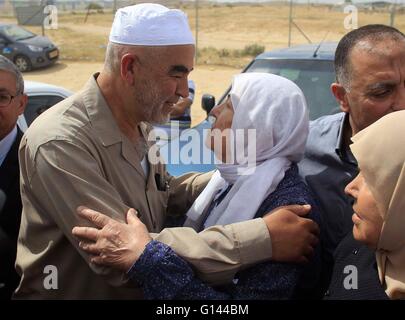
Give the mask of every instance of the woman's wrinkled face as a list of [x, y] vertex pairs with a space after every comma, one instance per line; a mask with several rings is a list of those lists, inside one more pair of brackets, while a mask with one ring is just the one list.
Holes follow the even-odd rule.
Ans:
[[215, 154], [218, 159], [225, 163], [227, 162], [228, 149], [230, 145], [230, 135], [234, 111], [231, 100], [228, 96], [225, 102], [217, 106], [211, 110], [210, 115], [215, 118], [215, 122], [214, 122], [210, 131], [206, 139], [206, 143], [207, 147], [211, 149]]
[[353, 234], [355, 239], [365, 244], [375, 250], [377, 247], [383, 223], [382, 215], [377, 206], [377, 203], [368, 186], [361, 172], [360, 172], [356, 178], [346, 186], [345, 193], [351, 196], [355, 199], [353, 206], [354, 213], [352, 219], [354, 224], [353, 229]]

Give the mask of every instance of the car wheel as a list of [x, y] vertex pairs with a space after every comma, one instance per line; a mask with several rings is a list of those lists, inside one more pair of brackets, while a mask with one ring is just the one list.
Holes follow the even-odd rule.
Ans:
[[18, 55], [14, 60], [14, 62], [18, 69], [22, 72], [30, 71], [32, 68], [31, 62], [30, 61], [28, 57], [22, 55]]

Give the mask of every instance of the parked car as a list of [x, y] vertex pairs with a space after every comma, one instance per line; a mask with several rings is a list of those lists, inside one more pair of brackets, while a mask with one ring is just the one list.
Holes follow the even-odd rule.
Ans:
[[[307, 100], [310, 119], [315, 119], [321, 116], [339, 112], [339, 108], [330, 90], [330, 86], [335, 80], [335, 75], [333, 63], [337, 42], [304, 45], [275, 50], [258, 55], [242, 72], [267, 72], [282, 76], [295, 82], [302, 90]], [[211, 152], [204, 144], [206, 134], [211, 125], [209, 120], [205, 120], [193, 128], [182, 132], [179, 137], [162, 146], [161, 153], [168, 163], [167, 168], [170, 173], [175, 176], [191, 171], [206, 172], [214, 169], [214, 158]], [[208, 114], [215, 105], [215, 97], [206, 93], [202, 99], [202, 107]], [[218, 104], [222, 103], [230, 91], [230, 86], [221, 97]], [[178, 158], [178, 154], [183, 155]]]
[[48, 66], [53, 64], [59, 59], [59, 49], [46, 37], [37, 35], [19, 26], [12, 24], [4, 24], [0, 23], [0, 54], [5, 56], [15, 63], [19, 70], [23, 72], [36, 68]]
[[[330, 84], [335, 81], [334, 62], [334, 57], [337, 45], [337, 42], [325, 42], [327, 43], [303, 45], [287, 48], [274, 50], [259, 55], [241, 72], [266, 72], [282, 76], [296, 83], [302, 90], [306, 98], [308, 104], [310, 120], [312, 120], [324, 115], [335, 113], [339, 111], [336, 101], [330, 90]], [[212, 107], [212, 95], [205, 95], [203, 101], [203, 108], [208, 108], [207, 111]], [[220, 104], [229, 92], [230, 86], [219, 101]]]
[[25, 92], [28, 96], [28, 102], [24, 114], [21, 115], [18, 120], [18, 124], [22, 131], [25, 131], [32, 122], [43, 112], [57, 103], [61, 101], [73, 93], [61, 87], [56, 86], [39, 82], [29, 81], [24, 81]]

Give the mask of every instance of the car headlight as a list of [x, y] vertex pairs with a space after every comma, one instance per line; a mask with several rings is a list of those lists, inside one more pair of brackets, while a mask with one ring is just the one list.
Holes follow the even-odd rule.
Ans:
[[28, 47], [31, 51], [35, 52], [39, 52], [43, 51], [43, 48], [31, 45], [28, 45]]

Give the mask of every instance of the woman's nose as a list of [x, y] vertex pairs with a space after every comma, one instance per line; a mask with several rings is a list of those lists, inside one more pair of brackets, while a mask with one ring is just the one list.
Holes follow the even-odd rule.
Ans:
[[351, 183], [350, 183], [347, 185], [346, 186], [344, 190], [345, 194], [347, 195], [351, 195]]
[[356, 199], [357, 197], [357, 190], [358, 192], [357, 183], [358, 177], [357, 177], [351, 181], [345, 188], [344, 190], [345, 194], [350, 196]]
[[221, 104], [216, 106], [210, 111], [210, 115], [215, 117], [217, 118], [223, 107], [223, 104]]
[[215, 117], [217, 116], [217, 106], [216, 106], [210, 111], [209, 115]]

